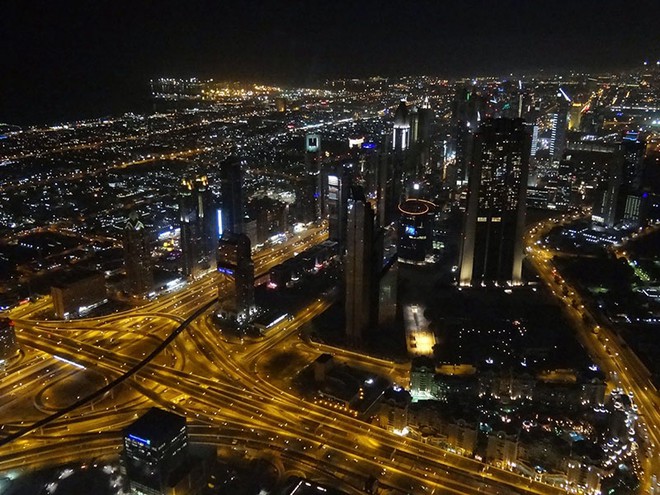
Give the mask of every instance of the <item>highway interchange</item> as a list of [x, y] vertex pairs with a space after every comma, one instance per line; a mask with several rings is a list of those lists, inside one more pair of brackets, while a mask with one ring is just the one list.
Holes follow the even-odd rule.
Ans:
[[[23, 351], [20, 361], [7, 372], [0, 383], [2, 433], [7, 436], [0, 452], [1, 473], [98, 458], [116, 458], [121, 447], [120, 430], [153, 404], [187, 416], [192, 440], [268, 459], [288, 471], [319, 479], [335, 479], [335, 485], [350, 493], [361, 493], [366, 477], [373, 476], [396, 493], [510, 494], [514, 493], [559, 494], [565, 491], [398, 435], [299, 398], [294, 391], [272, 380], [263, 370], [263, 363], [282, 349], [295, 348], [310, 361], [323, 352], [332, 352], [336, 358], [389, 376], [392, 381], [407, 385], [407, 366], [301, 340], [300, 328], [327, 308], [331, 301], [318, 298], [260, 339], [239, 339], [223, 334], [210, 319], [219, 281], [212, 272], [176, 291], [125, 313], [67, 322], [37, 319], [51, 303], [47, 297], [11, 311]], [[647, 472], [656, 472], [657, 465], [651, 466], [657, 447], [660, 421], [655, 394], [647, 389], [648, 378], [639, 371], [628, 350], [615, 343], [616, 356], [604, 355], [603, 347], [591, 332], [580, 332], [582, 342], [606, 370], [616, 369], [625, 389], [633, 393], [648, 427], [652, 448]], [[328, 237], [323, 225], [255, 255], [255, 269], [258, 276], [290, 256]], [[528, 235], [529, 257], [552, 290], [554, 282], [550, 257], [536, 242], [544, 230], [540, 225]], [[68, 382], [74, 375], [86, 376], [86, 384], [99, 376], [107, 388], [100, 396], [90, 389], [85, 397], [68, 397]], [[71, 411], [59, 414], [69, 403]]]

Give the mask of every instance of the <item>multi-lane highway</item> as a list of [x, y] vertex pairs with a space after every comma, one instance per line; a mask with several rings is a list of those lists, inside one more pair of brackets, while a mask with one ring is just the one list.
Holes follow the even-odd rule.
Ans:
[[[302, 399], [290, 390], [272, 383], [260, 369], [260, 360], [289, 346], [304, 347], [302, 353], [311, 361], [322, 352], [331, 352], [340, 358], [389, 375], [394, 381], [405, 382], [406, 367], [387, 361], [299, 340], [300, 327], [325, 310], [330, 302], [317, 298], [262, 340], [226, 339], [199, 308], [212, 307], [218, 282], [214, 274], [208, 274], [176, 293], [168, 294], [133, 310], [104, 317], [67, 322], [34, 320], [50, 303], [47, 298], [16, 309], [13, 314], [22, 346], [31, 350], [5, 379], [7, 384], [29, 383], [41, 405], [49, 405], [42, 388], [74, 373], [96, 372], [111, 382], [130, 375], [115, 392], [114, 386], [94, 400], [93, 404], [81, 399], [80, 405], [34, 429], [28, 426], [40, 419], [25, 403], [20, 408], [0, 409], [5, 435], [16, 434], [16, 438], [2, 447], [0, 471], [53, 464], [88, 457], [117, 456], [120, 443], [118, 432], [148, 406], [154, 404], [188, 416], [193, 440], [226, 447], [228, 438], [250, 452], [265, 451], [291, 468], [315, 477], [321, 473], [336, 475], [339, 485], [353, 492], [370, 476], [402, 493], [510, 494], [514, 493], [561, 494], [563, 490], [392, 433]], [[262, 273], [298, 251], [326, 239], [328, 231], [321, 227], [255, 255], [256, 273]], [[78, 449], [70, 448], [76, 441], [82, 446]], [[164, 347], [163, 352], [153, 353], [158, 346]]]

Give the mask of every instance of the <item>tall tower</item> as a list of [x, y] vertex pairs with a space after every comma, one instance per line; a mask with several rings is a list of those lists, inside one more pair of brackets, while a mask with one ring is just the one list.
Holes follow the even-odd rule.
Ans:
[[551, 137], [549, 145], [551, 158], [554, 160], [560, 160], [566, 148], [566, 135], [568, 123], [568, 117], [570, 100], [564, 91], [560, 87], [560, 94], [557, 100], [557, 109], [556, 113], [551, 114]]
[[454, 102], [452, 118], [455, 127], [454, 132], [454, 143], [456, 158], [456, 178], [459, 183], [464, 183], [468, 180], [469, 168], [469, 164], [471, 160], [473, 151], [473, 141], [474, 133], [477, 129], [478, 123], [481, 120], [484, 106], [482, 97], [475, 93], [474, 88], [463, 88], [458, 91]]
[[208, 181], [205, 175], [193, 179], [189, 178], [184, 178], [181, 183], [179, 198], [180, 226], [181, 231], [180, 240], [182, 255], [182, 267], [183, 275], [187, 277], [195, 277], [200, 271], [211, 267], [214, 240], [217, 236], [212, 194], [208, 188]]
[[218, 296], [221, 308], [226, 315], [231, 316], [239, 323], [245, 323], [255, 313], [254, 290], [254, 265], [252, 259], [250, 238], [244, 234], [234, 234], [230, 232], [225, 232], [219, 241], [217, 253], [217, 269], [219, 273], [224, 275], [233, 283], [233, 287], [228, 292], [222, 278], [218, 287]]
[[222, 203], [221, 215], [223, 232], [218, 233], [222, 234], [226, 231], [237, 234], [243, 232], [244, 213], [242, 189], [242, 168], [245, 164], [245, 161], [240, 159], [233, 154], [225, 160], [221, 165], [220, 172]]
[[410, 133], [411, 129], [406, 102], [402, 100], [397, 108], [394, 118], [393, 137], [393, 147], [394, 151], [405, 151], [410, 146]]
[[358, 345], [361, 341], [370, 324], [374, 322], [373, 314], [378, 315], [377, 305], [378, 301], [374, 294], [374, 287], [377, 282], [377, 276], [375, 272], [376, 265], [374, 239], [374, 215], [372, 207], [367, 201], [361, 188], [354, 188], [352, 196], [348, 201], [347, 214], [347, 248], [344, 265], [346, 286], [345, 293], [346, 332], [350, 345]]
[[123, 235], [123, 242], [125, 266], [127, 279], [127, 289], [128, 293], [134, 296], [142, 296], [150, 292], [153, 286], [153, 275], [151, 261], [151, 255], [148, 236], [144, 225], [135, 211], [132, 211], [129, 216], [124, 228]]
[[489, 119], [482, 122], [474, 138], [474, 158], [470, 172], [468, 187], [468, 203], [463, 238], [460, 278], [460, 285], [468, 285], [483, 282], [509, 282], [516, 284], [521, 282], [523, 247], [522, 241], [525, 217], [525, 202], [531, 140], [524, 127], [522, 119]]
[[321, 135], [314, 133], [305, 135], [305, 148], [304, 152], [305, 166], [305, 175], [299, 183], [299, 190], [301, 194], [299, 205], [301, 209], [299, 216], [304, 223], [317, 220], [323, 215], [322, 208], [322, 191], [323, 187], [321, 169]]
[[410, 130], [410, 144], [417, 144], [420, 140], [420, 113], [418, 107], [414, 104], [411, 109], [409, 114]]
[[322, 170], [322, 189], [323, 217], [328, 219], [329, 238], [338, 242], [343, 250], [346, 231], [347, 202], [350, 190], [351, 182], [351, 175], [349, 171], [342, 162], [333, 164], [326, 164]]

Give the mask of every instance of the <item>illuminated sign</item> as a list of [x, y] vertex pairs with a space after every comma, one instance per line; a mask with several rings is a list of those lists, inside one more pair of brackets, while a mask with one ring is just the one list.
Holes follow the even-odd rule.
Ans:
[[135, 442], [141, 443], [146, 445], [150, 445], [150, 440], [146, 439], [143, 439], [137, 436], [130, 434], [127, 436], [132, 440], [137, 441]]
[[328, 185], [333, 186], [339, 186], [339, 179], [337, 176], [333, 175], [329, 175], [328, 178]]
[[416, 227], [409, 225], [405, 227], [405, 233], [411, 236], [415, 236], [417, 233]]
[[220, 237], [222, 236], [223, 232], [223, 230], [222, 209], [218, 209], [217, 212], [218, 235]]
[[229, 268], [222, 267], [218, 267], [218, 272], [221, 273], [232, 276], [234, 275], [234, 270], [233, 270]]
[[349, 149], [356, 147], [360, 147], [363, 143], [364, 142], [364, 138], [362, 137], [358, 138], [349, 138]]
[[362, 144], [362, 148], [365, 149], [374, 149], [376, 146], [376, 144], [372, 142], [366, 142]]

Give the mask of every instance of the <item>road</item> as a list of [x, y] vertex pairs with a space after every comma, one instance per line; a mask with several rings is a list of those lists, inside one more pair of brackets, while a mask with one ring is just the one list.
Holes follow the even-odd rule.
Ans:
[[[101, 318], [64, 322], [29, 319], [49, 305], [47, 298], [17, 309], [10, 315], [16, 320], [18, 341], [34, 354], [7, 377], [7, 385], [29, 383], [29, 389], [37, 391], [53, 381], [91, 370], [106, 377], [109, 383], [127, 376], [121, 385], [129, 390], [112, 394], [114, 386], [96, 397], [93, 405], [81, 398], [80, 404], [32, 429], [37, 420], [19, 420], [24, 409], [0, 409], [0, 417], [13, 441], [4, 444], [0, 458], [0, 471], [48, 465], [90, 457], [117, 457], [120, 442], [118, 433], [150, 404], [180, 413], [189, 419], [192, 440], [225, 447], [229, 437], [248, 452], [266, 451], [312, 477], [322, 473], [335, 475], [337, 485], [354, 493], [369, 475], [402, 493], [510, 494], [517, 493], [559, 495], [563, 490], [400, 436], [300, 398], [293, 390], [278, 387], [259, 371], [259, 361], [287, 346], [302, 346], [311, 360], [322, 352], [332, 352], [339, 359], [377, 369], [389, 370], [397, 380], [405, 380], [404, 365], [299, 340], [300, 327], [327, 309], [329, 301], [317, 298], [262, 340], [224, 339], [219, 329], [209, 323], [205, 307], [212, 310], [217, 281], [213, 273], [190, 283], [186, 288], [129, 311]], [[254, 255], [258, 274], [312, 243], [319, 242], [328, 236], [323, 227]], [[57, 368], [57, 375], [43, 375], [39, 361]], [[76, 441], [83, 447], [73, 450]]]

